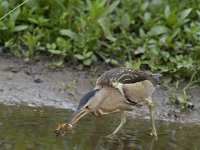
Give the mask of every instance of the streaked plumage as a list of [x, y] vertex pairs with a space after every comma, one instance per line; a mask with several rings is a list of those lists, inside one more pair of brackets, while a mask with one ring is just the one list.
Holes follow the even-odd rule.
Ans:
[[[157, 135], [154, 122], [153, 111], [153, 105], [151, 97], [157, 85], [157, 79], [162, 75], [158, 74], [149, 74], [141, 71], [128, 68], [115, 68], [117, 69], [112, 69], [102, 74], [97, 80], [95, 88], [86, 94], [81, 100], [75, 112], [69, 120], [64, 124], [60, 124], [55, 132], [57, 136], [58, 135], [63, 132], [71, 129], [76, 122], [81, 118], [88, 114], [88, 113], [92, 113], [96, 116], [102, 116], [113, 113], [120, 112], [123, 114], [124, 111], [131, 111], [136, 106], [148, 105], [151, 115], [152, 124], [153, 128], [152, 130], [153, 136], [154, 134], [157, 139]], [[121, 122], [117, 129], [112, 134], [116, 134], [121, 128], [126, 121], [125, 115], [122, 115]]]
[[[102, 74], [97, 80], [95, 89], [101, 88], [105, 86], [110, 86], [118, 89], [125, 98], [127, 103], [135, 105], [141, 101], [139, 100], [143, 100], [148, 97], [152, 95], [156, 86], [158, 85], [157, 78], [158, 78], [162, 75], [160, 74], [150, 74], [143, 72], [139, 70], [135, 70], [130, 68], [114, 68], [116, 69], [112, 69]], [[120, 84], [121, 86], [121, 88], [117, 86]], [[139, 91], [143, 91], [142, 93]]]
[[102, 74], [97, 80], [96, 85], [99, 86], [112, 86], [112, 83], [117, 82], [124, 84], [129, 84], [139, 82], [146, 80], [150, 80], [151, 81], [153, 85], [157, 85], [157, 82], [155, 78], [150, 74], [148, 74], [139, 70], [135, 70], [130, 68], [125, 68], [121, 67], [123, 68], [118, 68], [112, 69]]

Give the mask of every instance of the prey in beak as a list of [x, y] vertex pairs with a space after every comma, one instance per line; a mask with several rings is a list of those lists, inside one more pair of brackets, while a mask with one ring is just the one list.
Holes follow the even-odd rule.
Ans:
[[90, 110], [88, 106], [89, 102], [90, 99], [91, 101], [91, 98], [95, 95], [96, 91], [99, 91], [96, 89], [94, 90], [93, 90], [86, 94], [81, 100], [75, 112], [71, 117], [66, 123], [62, 123], [58, 125], [58, 126], [55, 130], [54, 132], [56, 136], [63, 135], [64, 135], [65, 132], [71, 130], [76, 122], [86, 115], [90, 112]]
[[62, 123], [60, 124], [59, 124], [57, 128], [56, 128], [54, 132], [56, 136], [56, 137], [60, 135], [64, 135], [65, 132], [70, 130], [74, 127], [70, 124]]
[[88, 109], [86, 108], [83, 109], [79, 111], [76, 111], [72, 116], [69, 121], [66, 122], [68, 123], [63, 123], [59, 124], [57, 128], [56, 128], [54, 132], [56, 136], [63, 135], [64, 135], [65, 132], [70, 130], [72, 129], [74, 124], [80, 119], [86, 115], [88, 114]]

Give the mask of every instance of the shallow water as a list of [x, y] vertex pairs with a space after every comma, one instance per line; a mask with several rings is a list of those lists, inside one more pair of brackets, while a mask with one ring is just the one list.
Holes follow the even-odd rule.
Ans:
[[104, 137], [113, 131], [117, 126], [119, 122], [119, 115], [110, 115], [110, 116], [98, 119], [91, 115], [90, 115], [79, 121], [75, 128], [71, 131], [60, 137], [54, 137], [53, 132], [58, 123], [66, 120], [74, 111], [63, 109], [59, 109], [47, 107], [10, 106], [0, 105], [0, 150], [46, 150], [44, 149], [53, 150], [63, 149], [70, 150], [140, 150], [200, 150], [200, 126], [196, 125], [185, 124], [169, 123], [160, 121], [156, 121], [157, 128], [159, 135], [158, 141], [156, 141], [148, 134], [152, 128], [149, 120], [135, 119], [128, 117], [127, 123], [118, 135], [118, 140], [114, 141], [107, 141]]

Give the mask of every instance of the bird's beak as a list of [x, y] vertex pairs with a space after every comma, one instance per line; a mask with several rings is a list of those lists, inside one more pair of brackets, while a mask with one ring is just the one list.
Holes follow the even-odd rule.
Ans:
[[80, 110], [76, 110], [76, 111], [72, 116], [67, 122], [68, 123], [63, 123], [58, 125], [58, 126], [54, 132], [56, 135], [57, 136], [61, 135], [60, 134], [64, 135], [64, 132], [68, 131], [72, 129], [74, 124], [80, 119], [89, 113], [89, 110], [86, 108], [84, 108]]
[[89, 113], [89, 110], [86, 108], [84, 108], [80, 110], [76, 110], [76, 111], [69, 120], [68, 123], [69, 124], [73, 125], [74, 124], [80, 119]]

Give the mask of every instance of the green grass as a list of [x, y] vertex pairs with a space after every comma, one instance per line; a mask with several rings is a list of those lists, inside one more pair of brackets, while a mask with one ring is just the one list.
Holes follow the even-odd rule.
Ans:
[[[157, 72], [164, 73], [166, 78], [164, 82], [170, 82], [173, 78], [178, 79], [184, 78], [189, 79], [195, 71], [195, 78], [199, 78], [200, 74], [200, 5], [200, 1], [196, 0], [189, 1], [185, 0], [155, 0], [151, 1], [143, 0], [117, 0], [113, 1], [105, 0], [87, 0], [83, 1], [75, 0], [48, 0], [44, 1], [38, 0], [30, 0], [22, 6], [18, 8], [0, 21], [0, 42], [5, 47], [4, 51], [8, 51], [18, 57], [22, 58], [26, 61], [34, 59], [36, 55], [45, 54], [49, 56], [50, 60], [54, 60], [54, 65], [58, 66], [62, 66], [65, 61], [73, 60], [79, 62], [80, 66], [90, 66], [96, 61], [103, 61], [109, 64], [116, 65], [125, 65], [138, 68], [142, 66], [146, 66], [153, 72]], [[0, 0], [0, 18], [22, 3], [22, 0]]]
[[188, 97], [187, 90], [190, 88], [195, 84], [198, 83], [200, 83], [200, 79], [196, 79], [194, 78], [196, 74], [196, 72], [194, 72], [191, 77], [189, 81], [186, 83], [183, 84], [185, 85], [180, 85], [180, 81], [177, 81], [176, 84], [175, 89], [172, 90], [174, 90], [170, 96], [169, 99], [172, 104], [179, 104], [177, 105], [181, 106], [181, 110], [191, 109], [194, 108], [194, 104], [193, 103], [188, 101], [189, 95]]

